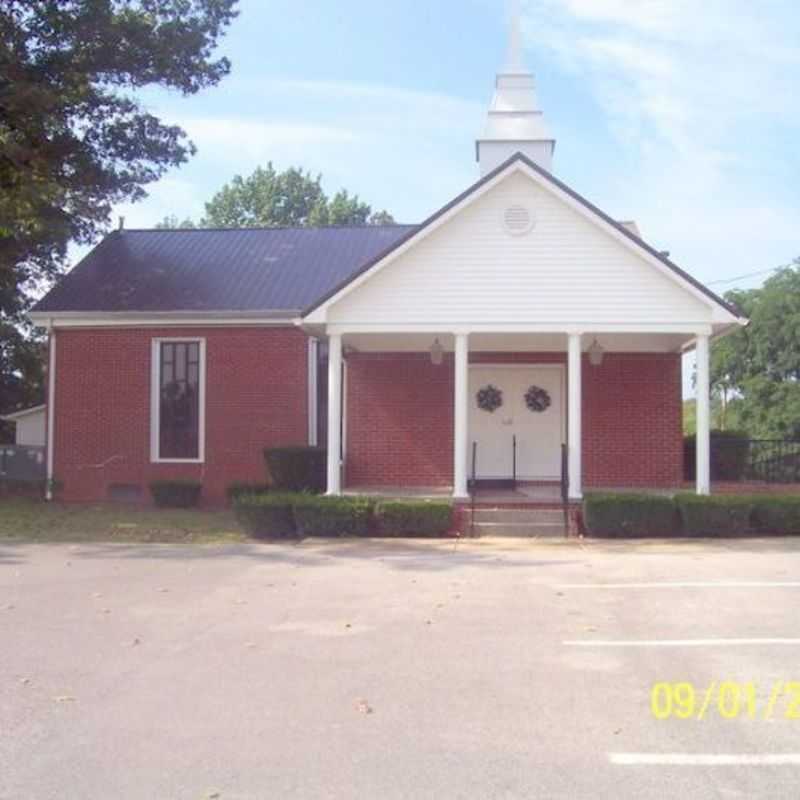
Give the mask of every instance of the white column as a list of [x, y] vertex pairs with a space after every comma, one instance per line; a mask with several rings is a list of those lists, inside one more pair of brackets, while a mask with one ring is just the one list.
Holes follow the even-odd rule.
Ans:
[[455, 333], [454, 384], [454, 480], [453, 496], [460, 499], [468, 497], [467, 474], [468, 414], [468, 333]]
[[709, 366], [709, 335], [698, 335], [696, 345], [696, 490], [697, 494], [705, 495], [710, 494], [710, 389]]
[[341, 334], [333, 334], [329, 336], [328, 369], [328, 415], [327, 438], [327, 495], [339, 495], [341, 491], [341, 444], [342, 348]]
[[569, 488], [568, 492], [570, 500], [580, 500], [582, 496], [582, 460], [581, 456], [582, 438], [581, 426], [582, 416], [582, 356], [581, 333], [569, 333], [568, 338], [568, 454]]

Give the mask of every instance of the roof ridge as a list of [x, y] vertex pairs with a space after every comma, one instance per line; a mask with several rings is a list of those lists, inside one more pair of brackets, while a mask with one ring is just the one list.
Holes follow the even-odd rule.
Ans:
[[234, 227], [198, 227], [160, 228], [156, 227], [150, 228], [130, 228], [116, 229], [110, 233], [150, 233], [189, 232], [218, 232], [277, 231], [344, 230], [374, 230], [382, 228], [414, 228], [419, 227], [419, 223], [391, 223], [371, 224], [365, 223], [363, 224], [304, 226], [256, 226]]

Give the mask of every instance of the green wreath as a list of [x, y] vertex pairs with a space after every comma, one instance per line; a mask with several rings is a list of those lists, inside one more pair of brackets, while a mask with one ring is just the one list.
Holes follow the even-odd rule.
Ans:
[[503, 405], [503, 392], [492, 384], [488, 384], [480, 389], [476, 394], [476, 398], [477, 406], [482, 410], [491, 413]]
[[540, 413], [545, 411], [551, 404], [551, 398], [549, 394], [546, 390], [532, 384], [524, 395], [527, 408], [531, 411]]

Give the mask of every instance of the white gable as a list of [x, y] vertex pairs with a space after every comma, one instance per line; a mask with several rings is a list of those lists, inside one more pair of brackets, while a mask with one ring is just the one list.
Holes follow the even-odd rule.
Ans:
[[[327, 322], [345, 324], [386, 324], [423, 323], [465, 325], [495, 323], [503, 324], [682, 323], [709, 324], [720, 309], [672, 273], [652, 263], [653, 259], [593, 215], [582, 210], [522, 168], [509, 170], [498, 182], [437, 227], [423, 233], [396, 257], [389, 258], [337, 296], [327, 310]], [[536, 222], [531, 230], [523, 235], [511, 234], [504, 223], [510, 209], [512, 217], [524, 208]]]

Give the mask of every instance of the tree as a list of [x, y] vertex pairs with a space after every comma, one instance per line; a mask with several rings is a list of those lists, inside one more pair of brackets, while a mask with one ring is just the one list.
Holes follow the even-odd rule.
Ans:
[[166, 215], [160, 222], [155, 225], [155, 229], [191, 229], [196, 227], [193, 221], [189, 218], [179, 219], [177, 215], [172, 214], [170, 215]]
[[258, 167], [249, 177], [236, 176], [224, 186], [205, 204], [206, 214], [199, 224], [203, 227], [293, 227], [335, 225], [390, 224], [395, 220], [384, 210], [373, 214], [370, 206], [345, 190], [340, 190], [330, 199], [321, 186], [321, 177], [293, 167], [278, 173], [270, 161], [266, 167]]
[[[35, 337], [28, 335], [10, 322], [0, 321], [0, 361], [5, 367], [0, 373], [0, 395], [3, 399], [3, 409], [7, 411], [24, 408], [44, 403], [44, 344]], [[12, 425], [0, 420], [0, 443], [12, 441]]]
[[736, 304], [750, 320], [749, 325], [715, 343], [712, 349], [711, 366], [712, 392], [722, 405], [722, 427], [741, 427], [755, 437], [772, 438], [800, 438], [800, 258], [780, 269], [758, 289], [729, 292], [725, 298]]
[[[5, 0], [0, 7], [0, 325], [15, 325], [27, 341], [23, 318], [34, 290], [47, 286], [64, 267], [68, 243], [90, 244], [107, 225], [113, 204], [143, 199], [146, 186], [195, 152], [181, 128], [166, 124], [143, 108], [131, 92], [150, 86], [170, 87], [188, 95], [218, 83], [230, 68], [227, 58], [212, 59], [217, 43], [235, 14], [236, 0]], [[10, 376], [15, 354], [3, 347], [0, 374], [4, 383]]]

